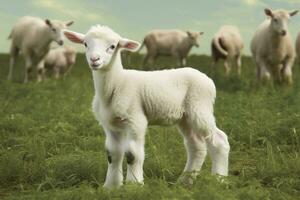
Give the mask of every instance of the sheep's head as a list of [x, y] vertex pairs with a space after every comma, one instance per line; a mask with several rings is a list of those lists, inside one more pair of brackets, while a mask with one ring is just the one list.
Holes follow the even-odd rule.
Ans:
[[45, 22], [49, 30], [51, 37], [51, 39], [58, 43], [59, 45], [63, 45], [63, 36], [62, 31], [73, 24], [73, 21], [65, 22], [60, 21], [56, 20], [52, 20], [46, 19]]
[[109, 28], [104, 26], [97, 25], [92, 27], [85, 35], [80, 33], [69, 31], [64, 31], [65, 36], [71, 41], [75, 43], [79, 43], [84, 45], [86, 49], [85, 53], [87, 61], [91, 69], [94, 70], [104, 69], [107, 66], [112, 62], [113, 58], [116, 53], [120, 53], [119, 51], [123, 49], [135, 52], [139, 49], [140, 45], [139, 43], [128, 39], [123, 38]]
[[287, 34], [288, 30], [288, 22], [290, 18], [290, 17], [296, 15], [298, 12], [298, 10], [297, 10], [290, 12], [283, 10], [279, 10], [273, 11], [269, 9], [265, 9], [265, 14], [271, 18], [271, 26], [274, 32], [281, 36], [285, 36]]
[[186, 31], [188, 38], [189, 42], [190, 40], [191, 45], [198, 47], [200, 46], [198, 41], [200, 37], [200, 36], [204, 34], [204, 32], [198, 32]]

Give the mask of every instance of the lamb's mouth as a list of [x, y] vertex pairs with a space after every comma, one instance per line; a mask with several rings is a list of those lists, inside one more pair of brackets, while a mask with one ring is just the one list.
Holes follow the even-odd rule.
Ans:
[[102, 64], [102, 63], [98, 64], [91, 64], [92, 71], [93, 70], [98, 70]]

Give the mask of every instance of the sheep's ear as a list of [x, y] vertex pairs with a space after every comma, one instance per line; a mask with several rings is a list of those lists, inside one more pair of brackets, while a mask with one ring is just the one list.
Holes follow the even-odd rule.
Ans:
[[62, 32], [64, 33], [64, 35], [71, 41], [75, 43], [78, 43], [82, 44], [84, 40], [84, 36], [86, 35], [83, 35], [83, 34], [71, 31], [66, 30]]
[[69, 21], [64, 24], [68, 27], [71, 26], [74, 22], [75, 21]]
[[120, 48], [122, 48], [126, 50], [128, 50], [132, 52], [134, 52], [138, 51], [140, 47], [140, 43], [135, 41], [123, 38], [123, 39], [120, 40], [118, 44]]
[[273, 17], [273, 14], [271, 10], [267, 8], [264, 10], [264, 11], [267, 16]]
[[293, 16], [297, 14], [298, 12], [298, 10], [294, 10], [296, 11], [293, 11], [289, 13], [291, 15], [289, 16]]
[[192, 37], [192, 33], [190, 31], [186, 31], [187, 35], [190, 37]]
[[50, 27], [52, 27], [52, 24], [50, 20], [49, 19], [45, 19], [46, 26], [47, 25]]

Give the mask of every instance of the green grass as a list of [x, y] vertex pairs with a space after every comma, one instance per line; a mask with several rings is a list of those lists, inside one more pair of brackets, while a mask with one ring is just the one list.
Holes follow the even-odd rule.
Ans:
[[[177, 182], [185, 164], [186, 157], [182, 139], [175, 127], [161, 127], [155, 126], [149, 127], [146, 140], [146, 157], [144, 166], [145, 186], [127, 184], [119, 189], [108, 191], [101, 188], [105, 178], [107, 164], [104, 146], [104, 138], [103, 131], [91, 113], [91, 102], [94, 93], [91, 74], [87, 66], [84, 56], [80, 55], [77, 63], [70, 75], [60, 80], [49, 79], [38, 85], [35, 80], [25, 85], [21, 84], [24, 71], [21, 58], [16, 68], [14, 82], [7, 82], [6, 77], [8, 69], [8, 55], [0, 55], [0, 199], [147, 199], [254, 199], [297, 199], [300, 195], [300, 73], [298, 65], [294, 66], [294, 83], [293, 87], [273, 85], [260, 86], [255, 79], [255, 69], [250, 58], [244, 58], [243, 73], [241, 79], [234, 74], [228, 78], [224, 78], [224, 70], [220, 65], [215, 73], [210, 70], [210, 58], [205, 56], [191, 56], [188, 60], [188, 66], [192, 66], [207, 74], [214, 79], [217, 89], [217, 97], [215, 111], [218, 126], [228, 134], [231, 147], [229, 176], [222, 182], [210, 174], [210, 161], [207, 159], [199, 176], [192, 187], [183, 186]], [[168, 68], [176, 63], [164, 58], [159, 60], [156, 69]], [[143, 58], [138, 55], [133, 55], [131, 61], [132, 66], [139, 66]]]

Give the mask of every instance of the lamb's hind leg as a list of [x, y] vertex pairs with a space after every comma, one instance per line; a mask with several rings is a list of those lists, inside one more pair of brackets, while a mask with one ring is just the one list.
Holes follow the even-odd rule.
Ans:
[[208, 148], [208, 150], [212, 160], [212, 174], [216, 174], [226, 176], [228, 175], [228, 161], [230, 146], [228, 141], [227, 136], [224, 132], [216, 128], [215, 132], [214, 132], [209, 136], [208, 136], [206, 140]]
[[205, 160], [205, 159], [207, 152], [206, 143], [204, 137], [192, 131], [192, 129], [184, 122], [179, 125], [179, 128], [184, 138], [184, 142], [187, 153], [187, 157], [186, 166], [185, 164], [184, 172], [191, 172], [194, 177], [198, 174]]
[[217, 174], [227, 176], [228, 172], [228, 160], [230, 147], [225, 133], [217, 128], [215, 123], [215, 119], [213, 115], [212, 109], [204, 109], [205, 107], [204, 105], [198, 107], [203, 109], [200, 110], [194, 110], [190, 112], [191, 116], [190, 122], [193, 126], [193, 130], [198, 133], [201, 133], [203, 138], [204, 136], [205, 138], [208, 149], [208, 151], [211, 157], [212, 163], [212, 174]]

